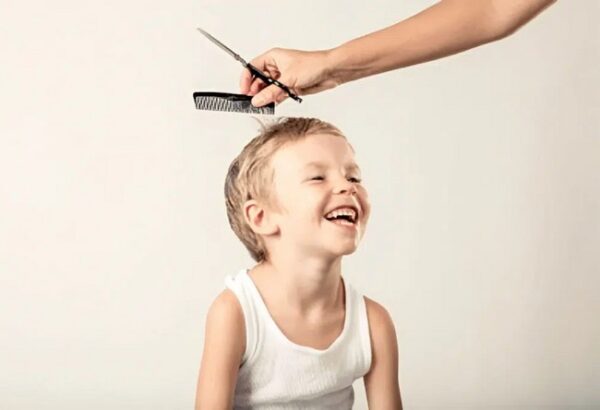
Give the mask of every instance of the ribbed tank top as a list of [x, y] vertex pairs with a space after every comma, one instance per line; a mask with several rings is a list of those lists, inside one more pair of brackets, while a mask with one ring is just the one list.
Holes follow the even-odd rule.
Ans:
[[354, 402], [353, 382], [367, 373], [371, 365], [371, 348], [365, 300], [347, 281], [343, 279], [346, 309], [343, 330], [336, 340], [325, 350], [299, 345], [288, 339], [274, 321], [247, 270], [243, 269], [236, 274], [227, 276], [225, 280], [226, 287], [232, 290], [238, 299], [243, 310], [246, 332], [246, 347], [238, 374], [234, 399], [234, 410], [307, 409], [333, 409], [340, 410], [351, 409]]

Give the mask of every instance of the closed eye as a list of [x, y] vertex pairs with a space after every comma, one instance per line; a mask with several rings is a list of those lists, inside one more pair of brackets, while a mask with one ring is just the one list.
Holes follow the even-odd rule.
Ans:
[[[351, 177], [347, 179], [350, 180], [348, 181], [355, 183], [361, 183], [362, 179], [353, 177]], [[312, 177], [311, 180], [324, 180], [324, 177], [322, 176], [314, 176], [316, 177]]]

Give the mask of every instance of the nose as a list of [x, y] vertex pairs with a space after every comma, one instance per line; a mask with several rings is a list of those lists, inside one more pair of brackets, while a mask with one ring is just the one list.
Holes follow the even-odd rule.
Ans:
[[341, 176], [336, 184], [336, 190], [335, 188], [336, 193], [345, 194], [349, 194], [353, 195], [357, 193], [356, 187], [353, 182], [348, 181], [345, 177]]

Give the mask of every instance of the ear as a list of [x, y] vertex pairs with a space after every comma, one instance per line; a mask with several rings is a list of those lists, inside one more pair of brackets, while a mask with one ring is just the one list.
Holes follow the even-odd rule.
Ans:
[[272, 235], [279, 232], [279, 228], [273, 220], [270, 210], [261, 205], [259, 202], [253, 199], [254, 200], [249, 200], [244, 203], [243, 208], [244, 218], [254, 232], [261, 235]]

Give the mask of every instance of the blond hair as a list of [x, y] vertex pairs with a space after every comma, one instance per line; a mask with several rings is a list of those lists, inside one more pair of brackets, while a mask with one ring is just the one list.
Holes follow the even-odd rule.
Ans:
[[299, 140], [313, 134], [321, 133], [345, 137], [339, 129], [331, 124], [314, 118], [290, 118], [282, 117], [267, 125], [261, 124], [262, 128], [259, 134], [250, 141], [233, 161], [229, 167], [225, 182], [225, 199], [229, 224], [238, 238], [242, 241], [253, 259], [258, 263], [268, 259], [267, 249], [261, 237], [253, 231], [246, 221], [243, 212], [243, 206], [246, 201], [253, 199], [260, 201], [274, 209], [278, 208], [277, 202], [272, 193], [274, 171], [270, 167], [270, 159], [277, 150], [287, 143]]

